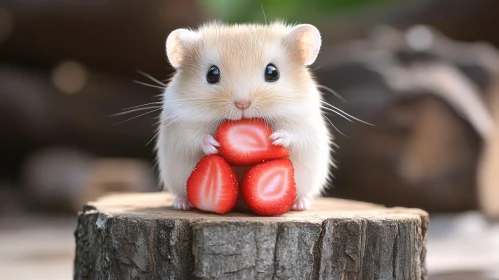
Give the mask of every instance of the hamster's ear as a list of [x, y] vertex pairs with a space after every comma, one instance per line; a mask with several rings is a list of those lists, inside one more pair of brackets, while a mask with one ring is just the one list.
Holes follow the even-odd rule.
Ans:
[[297, 57], [303, 65], [308, 65], [312, 64], [315, 60], [319, 52], [321, 45], [321, 36], [319, 30], [315, 26], [308, 24], [301, 24], [293, 27], [290, 32], [287, 39], [287, 44], [290, 44], [296, 53]]
[[195, 41], [197, 37], [197, 33], [193, 31], [186, 29], [180, 28], [182, 29], [177, 29], [171, 32], [167, 38], [166, 43], [166, 50], [168, 59], [171, 65], [175, 68], [179, 68], [181, 65], [184, 58], [186, 54], [186, 50], [192, 46]]

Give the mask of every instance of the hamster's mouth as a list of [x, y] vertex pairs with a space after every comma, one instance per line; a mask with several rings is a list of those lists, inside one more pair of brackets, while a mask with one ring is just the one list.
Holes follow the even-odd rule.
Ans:
[[255, 115], [255, 112], [251, 112], [247, 110], [236, 110], [238, 111], [234, 111], [230, 114], [225, 117], [228, 119], [235, 120], [239, 120], [247, 118], [257, 117], [259, 116]]
[[248, 116], [248, 114], [246, 111], [246, 115], [244, 110], [238, 110], [236, 113], [232, 114], [231, 113], [230, 119], [234, 120], [238, 120], [243, 119]]

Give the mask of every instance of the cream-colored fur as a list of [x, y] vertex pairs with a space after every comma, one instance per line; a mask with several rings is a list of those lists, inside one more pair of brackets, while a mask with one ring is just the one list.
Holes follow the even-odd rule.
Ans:
[[[319, 195], [327, 182], [330, 159], [330, 144], [332, 140], [321, 112], [321, 95], [309, 70], [306, 66], [312, 64], [315, 60], [321, 44], [320, 34], [316, 28], [310, 25], [287, 26], [281, 23], [274, 23], [267, 25], [226, 25], [218, 23], [211, 23], [201, 27], [197, 30], [178, 29], [169, 35], [166, 45], [168, 60], [177, 70], [164, 92], [164, 102], [156, 148], [161, 180], [165, 188], [179, 196], [174, 207], [187, 209], [186, 192], [186, 180], [198, 161], [205, 155], [203, 148], [220, 123], [225, 119], [236, 119], [258, 117], [265, 119], [273, 128], [275, 143], [287, 146], [290, 150], [295, 173], [299, 206], [295, 209], [306, 208], [307, 200]], [[269, 63], [273, 63], [281, 73], [277, 82], [266, 82], [264, 78], [264, 70]], [[218, 84], [209, 84], [206, 80], [206, 75], [209, 68], [214, 65], [220, 69], [221, 78]], [[234, 105], [234, 101], [251, 101], [250, 107], [243, 112]]]

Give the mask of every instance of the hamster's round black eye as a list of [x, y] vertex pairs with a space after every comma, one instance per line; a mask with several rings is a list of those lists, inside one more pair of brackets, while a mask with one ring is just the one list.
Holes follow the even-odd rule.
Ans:
[[216, 66], [212, 66], [208, 71], [206, 78], [208, 83], [213, 84], [218, 83], [220, 79], [220, 71], [218, 67]]
[[274, 82], [278, 80], [279, 78], [279, 72], [277, 68], [274, 64], [268, 64], [265, 69], [265, 81], [270, 82]]

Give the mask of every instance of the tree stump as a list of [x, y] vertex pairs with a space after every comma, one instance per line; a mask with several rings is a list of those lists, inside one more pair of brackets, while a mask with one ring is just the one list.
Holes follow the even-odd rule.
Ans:
[[171, 209], [173, 198], [169, 193], [143, 193], [110, 195], [88, 204], [80, 214], [76, 231], [76, 249], [74, 279], [277, 279], [426, 279], [425, 258], [426, 251], [425, 247], [426, 233], [429, 220], [427, 213], [419, 209], [389, 208], [369, 203], [329, 198], [318, 199], [309, 211], [291, 212], [278, 217], [262, 217], [247, 213], [232, 213], [224, 215], [207, 214], [196, 210], [187, 212]]

